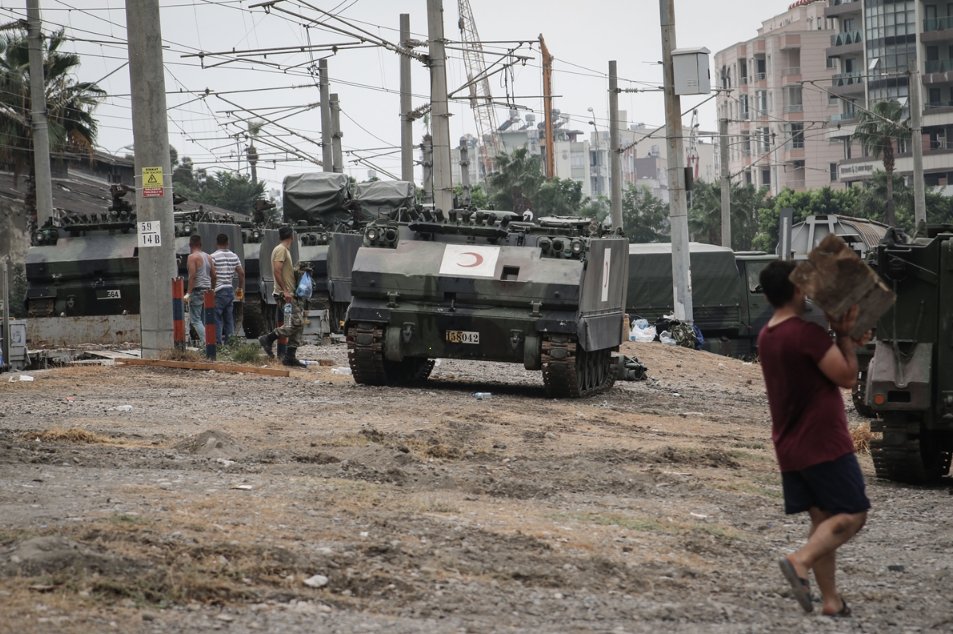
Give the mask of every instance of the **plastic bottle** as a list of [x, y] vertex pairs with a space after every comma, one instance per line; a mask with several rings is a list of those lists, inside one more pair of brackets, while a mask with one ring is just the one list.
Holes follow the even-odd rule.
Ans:
[[290, 323], [292, 315], [293, 309], [291, 302], [286, 302], [284, 306], [284, 323]]
[[488, 399], [492, 397], [492, 393], [488, 392], [476, 392], [472, 395], [478, 400], [483, 400]]

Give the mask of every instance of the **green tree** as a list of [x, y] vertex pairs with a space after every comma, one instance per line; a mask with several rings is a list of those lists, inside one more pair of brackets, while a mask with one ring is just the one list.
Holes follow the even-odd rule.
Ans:
[[634, 185], [628, 185], [623, 192], [622, 204], [623, 226], [630, 243], [670, 242], [669, 205], [653, 195], [647, 187]]
[[[91, 152], [97, 136], [98, 126], [92, 113], [106, 93], [94, 82], [79, 82], [74, 75], [80, 63], [79, 55], [58, 50], [65, 40], [63, 29], [54, 33], [44, 44], [44, 73], [47, 119], [51, 151], [69, 150]], [[35, 175], [31, 118], [32, 103], [30, 93], [29, 49], [26, 31], [20, 27], [0, 34], [0, 161], [12, 168], [15, 184], [21, 174], [27, 171], [31, 177], [30, 191], [27, 197], [27, 209], [35, 218]]]
[[[742, 251], [752, 249], [759, 227], [759, 213], [763, 208], [771, 206], [772, 202], [767, 188], [757, 188], [752, 185], [732, 184], [730, 213], [731, 225], [731, 249]], [[691, 195], [691, 205], [689, 209], [689, 228], [692, 239], [713, 244], [721, 244], [721, 188], [720, 183], [695, 182]]]
[[488, 178], [490, 200], [495, 209], [514, 211], [519, 213], [532, 208], [539, 189], [545, 180], [542, 173], [541, 162], [539, 155], [531, 155], [527, 148], [518, 148], [512, 153], [503, 153], [496, 158], [496, 169]]
[[191, 200], [212, 204], [230, 211], [251, 215], [255, 209], [255, 202], [263, 197], [265, 189], [263, 181], [253, 184], [248, 176], [235, 174], [223, 171], [217, 173], [206, 179], [199, 197]]
[[583, 198], [582, 185], [578, 180], [554, 178], [543, 182], [533, 198], [533, 208], [537, 217], [546, 216], [564, 216], [579, 215], [582, 208]]
[[868, 153], [877, 158], [881, 157], [886, 175], [886, 201], [883, 218], [885, 223], [895, 227], [897, 223], [893, 193], [896, 145], [902, 140], [910, 138], [911, 130], [902, 119], [902, 105], [894, 100], [878, 102], [869, 110], [862, 113], [852, 138], [859, 141]]

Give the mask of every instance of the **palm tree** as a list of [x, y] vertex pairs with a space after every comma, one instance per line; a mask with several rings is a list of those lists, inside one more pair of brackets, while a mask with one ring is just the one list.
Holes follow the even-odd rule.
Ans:
[[[64, 31], [54, 32], [45, 44], [44, 69], [47, 119], [51, 150], [67, 150], [92, 152], [98, 128], [92, 112], [106, 93], [94, 82], [79, 82], [73, 75], [80, 63], [79, 55], [58, 50], [65, 40]], [[25, 170], [31, 175], [31, 183], [27, 198], [27, 208], [35, 218], [35, 172], [33, 159], [29, 59], [29, 46], [25, 30], [21, 28], [0, 34], [0, 162], [14, 171], [14, 186]]]
[[852, 138], [860, 141], [865, 150], [874, 157], [881, 158], [887, 177], [887, 196], [884, 221], [890, 226], [896, 226], [895, 204], [893, 197], [893, 177], [896, 147], [900, 140], [910, 138], [911, 130], [902, 119], [902, 105], [894, 100], [876, 102], [870, 111], [863, 111]]
[[518, 148], [511, 154], [503, 153], [496, 157], [496, 169], [488, 178], [491, 194], [491, 200], [496, 209], [521, 212], [533, 207], [540, 187], [545, 180], [542, 173], [541, 161], [539, 155], [531, 155], [526, 148]]

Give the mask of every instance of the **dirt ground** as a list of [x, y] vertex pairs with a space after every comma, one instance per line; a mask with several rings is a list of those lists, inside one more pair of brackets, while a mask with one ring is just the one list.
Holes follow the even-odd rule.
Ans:
[[864, 531], [840, 553], [841, 584], [855, 618], [836, 620], [800, 612], [775, 562], [804, 539], [806, 518], [783, 516], [758, 365], [660, 344], [625, 344], [649, 369], [649, 381], [620, 384], [593, 400], [559, 401], [544, 398], [539, 374], [504, 365], [443, 361], [423, 389], [361, 387], [345, 374], [346, 352], [341, 344], [302, 348], [299, 357], [334, 360], [333, 366], [313, 366], [284, 378], [119, 366], [77, 366], [30, 373], [35, 382], [10, 382], [0, 374], [0, 632], [661, 632], [912, 632], [953, 630], [953, 493], [949, 481], [936, 488], [909, 488], [875, 480], [869, 456], [861, 456], [874, 508]]

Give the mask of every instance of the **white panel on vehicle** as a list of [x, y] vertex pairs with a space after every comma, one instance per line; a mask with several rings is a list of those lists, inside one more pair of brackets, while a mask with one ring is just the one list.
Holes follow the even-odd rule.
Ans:
[[607, 302], [609, 298], [610, 279], [611, 267], [611, 248], [607, 247], [604, 252], [604, 258], [602, 274], [601, 302]]
[[439, 274], [446, 275], [468, 277], [482, 277], [491, 278], [495, 276], [495, 270], [501, 247], [493, 246], [486, 246], [446, 244]]

